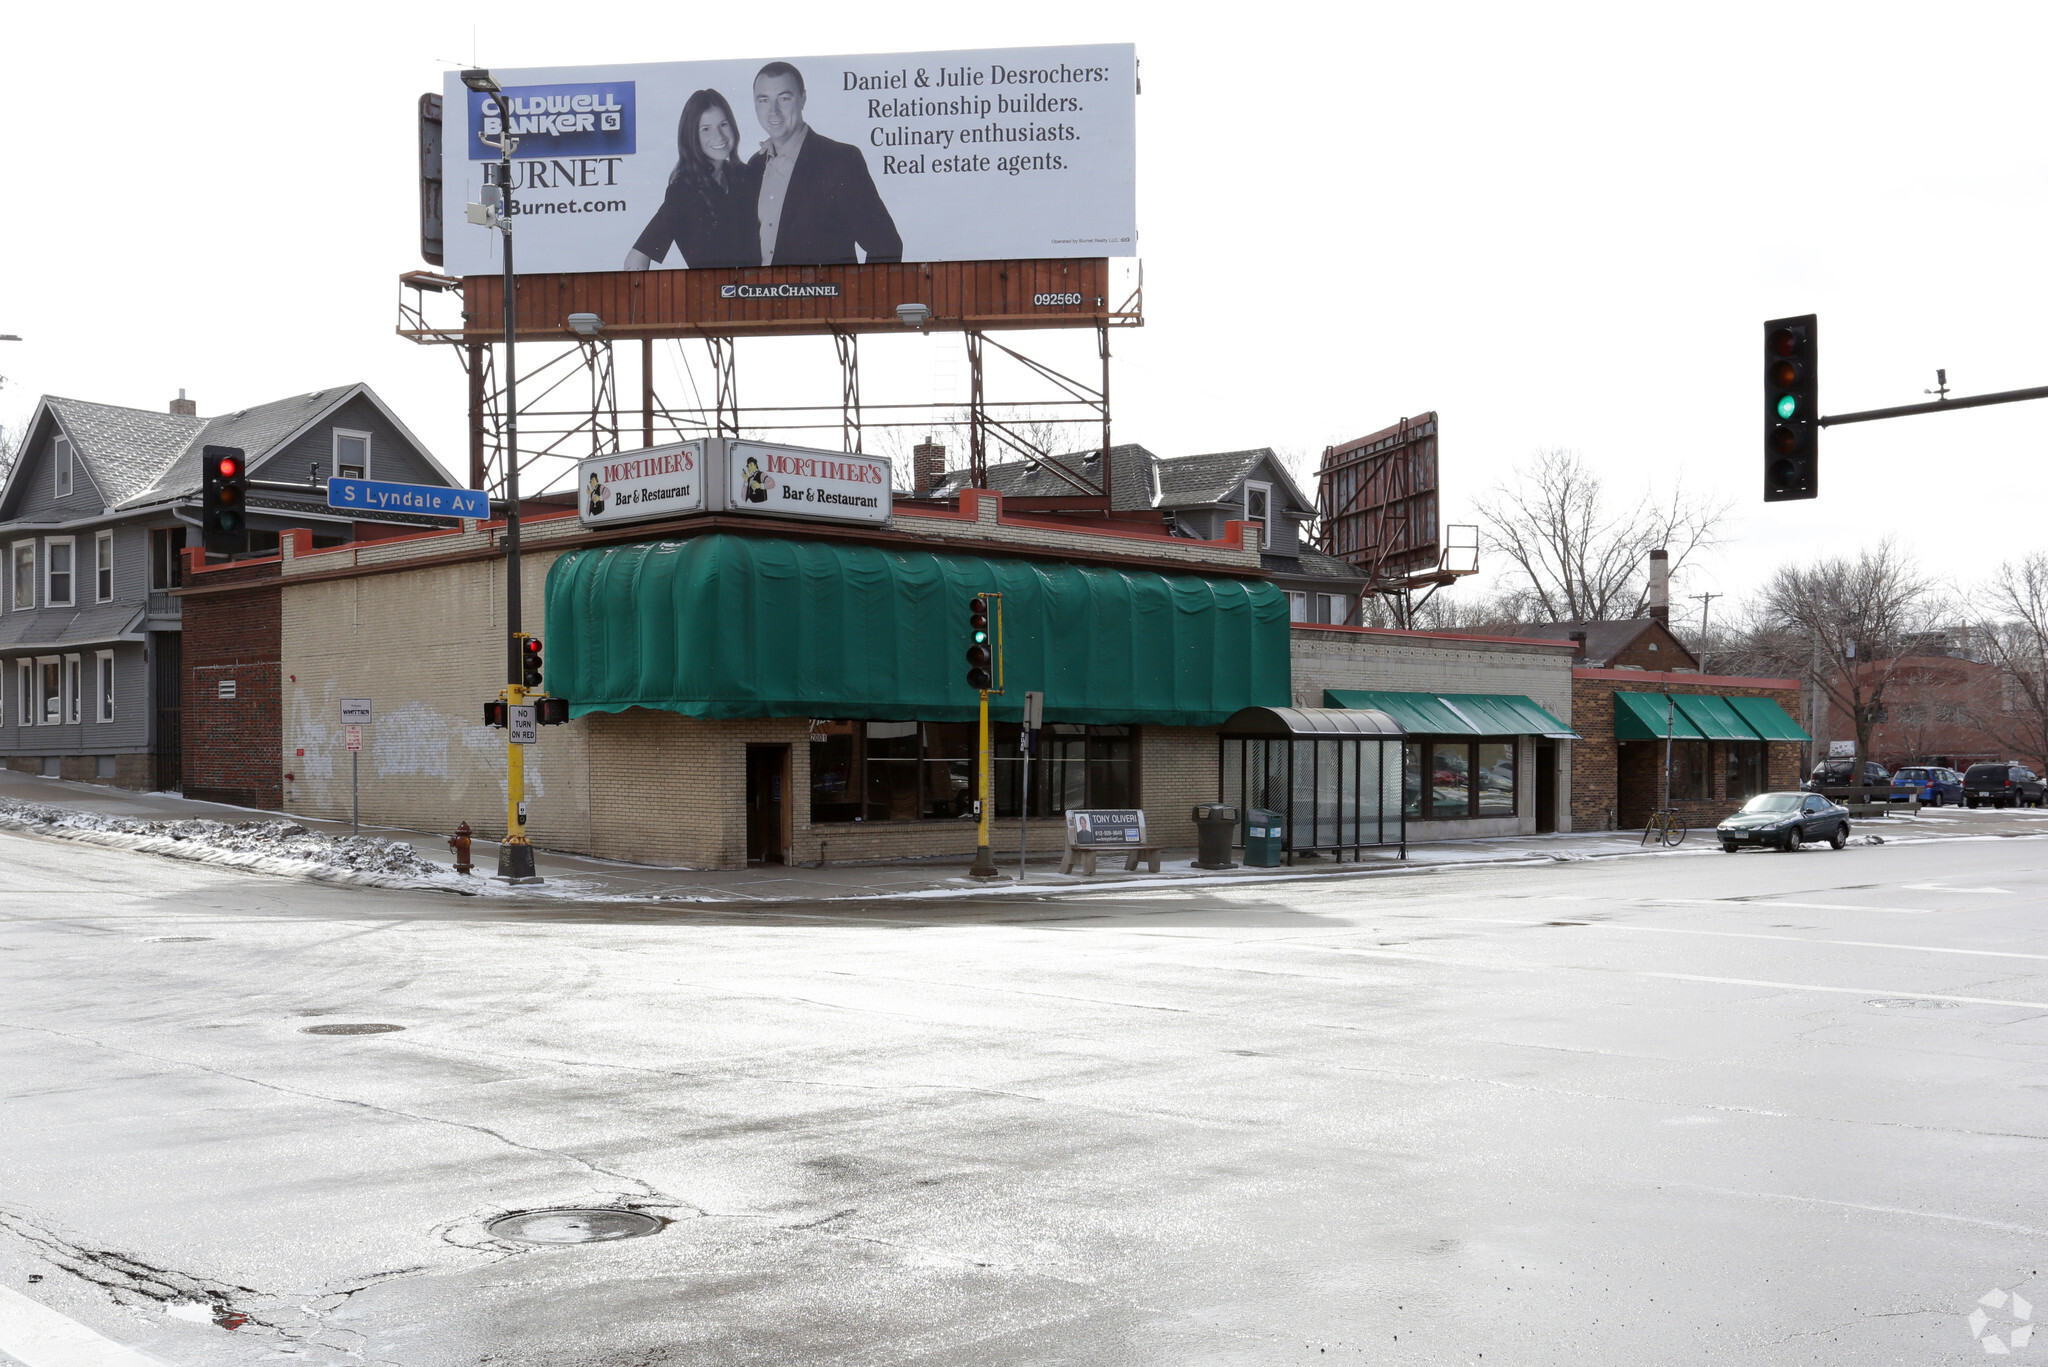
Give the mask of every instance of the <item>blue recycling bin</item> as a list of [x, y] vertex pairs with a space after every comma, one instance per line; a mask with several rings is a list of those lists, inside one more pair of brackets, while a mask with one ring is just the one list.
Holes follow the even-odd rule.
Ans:
[[1246, 810], [1245, 863], [1248, 867], [1271, 868], [1281, 867], [1283, 863], [1284, 817], [1281, 812], [1253, 808]]

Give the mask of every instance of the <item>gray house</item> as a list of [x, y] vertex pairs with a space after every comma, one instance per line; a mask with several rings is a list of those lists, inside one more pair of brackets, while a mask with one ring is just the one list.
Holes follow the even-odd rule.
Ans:
[[[1230, 521], [1248, 521], [1262, 528], [1262, 561], [1276, 585], [1288, 594], [1294, 621], [1357, 625], [1361, 590], [1367, 578], [1354, 567], [1312, 547], [1302, 533], [1316, 515], [1314, 498], [1303, 493], [1270, 447], [1163, 459], [1138, 444], [1110, 448], [1112, 505], [1117, 511], [1158, 511], [1168, 529], [1187, 538], [1220, 539]], [[1075, 487], [1055, 474], [1021, 461], [990, 465], [986, 476], [989, 487], [1010, 497], [1073, 496]], [[1102, 456], [1093, 451], [1054, 458], [1093, 481]], [[947, 473], [931, 493], [950, 497], [969, 481], [967, 471]]]
[[0, 493], [0, 752], [10, 769], [142, 789], [179, 787], [182, 605], [171, 591], [182, 584], [186, 545], [198, 545], [202, 447], [212, 443], [243, 449], [252, 481], [295, 483], [302, 489], [252, 488], [248, 507], [251, 554], [275, 554], [283, 529], [310, 528], [316, 546], [402, 534], [445, 523], [394, 515], [358, 519], [326, 507], [324, 481], [334, 474], [448, 486], [456, 483], [368, 386], [355, 383], [207, 418], [181, 395], [165, 414], [44, 395], [31, 414], [21, 449]]

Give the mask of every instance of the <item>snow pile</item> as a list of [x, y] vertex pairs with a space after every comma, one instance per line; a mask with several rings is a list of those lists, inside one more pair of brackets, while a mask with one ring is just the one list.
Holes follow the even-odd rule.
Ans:
[[144, 821], [37, 803], [0, 799], [0, 827], [236, 868], [358, 886], [475, 891], [478, 879], [457, 875], [420, 857], [410, 844], [377, 837], [325, 835], [285, 819], [226, 822], [204, 819]]

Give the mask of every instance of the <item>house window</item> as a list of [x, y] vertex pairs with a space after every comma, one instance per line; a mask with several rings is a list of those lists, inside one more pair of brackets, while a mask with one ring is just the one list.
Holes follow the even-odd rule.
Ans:
[[1271, 485], [1263, 483], [1247, 482], [1245, 489], [1245, 520], [1257, 524], [1260, 529], [1262, 550], [1269, 544], [1270, 538], [1267, 532], [1270, 505]]
[[113, 534], [110, 530], [97, 533], [95, 541], [96, 589], [96, 602], [109, 602], [113, 596]]
[[11, 597], [14, 610], [32, 610], [35, 606], [34, 584], [35, 556], [33, 540], [13, 543], [12, 551], [13, 579]]
[[112, 651], [99, 651], [96, 657], [96, 720], [101, 723], [111, 723], [114, 719], [114, 657]]
[[34, 701], [34, 663], [26, 658], [16, 661], [17, 684], [16, 688], [18, 725], [29, 726], [35, 724], [36, 716]]
[[1518, 814], [1518, 742], [1512, 738], [1477, 741], [1419, 738], [1404, 744], [1404, 807], [1409, 818], [1419, 820], [1513, 817]]
[[1308, 595], [1304, 592], [1295, 592], [1289, 591], [1287, 595], [1289, 606], [1289, 621], [1294, 622], [1305, 622], [1310, 621]]
[[63, 715], [67, 724], [77, 724], [81, 719], [82, 697], [81, 657], [77, 655], [66, 655], [63, 660]]
[[1341, 594], [1316, 594], [1315, 599], [1315, 614], [1313, 620], [1319, 623], [1340, 624], [1348, 623], [1350, 615], [1350, 596]]
[[53, 441], [52, 456], [54, 496], [61, 499], [71, 496], [74, 482], [72, 448], [67, 437], [58, 436]]
[[370, 464], [371, 434], [335, 429], [333, 433], [333, 464], [337, 476], [344, 478], [368, 478]]
[[182, 527], [153, 529], [150, 533], [151, 590], [161, 592], [182, 586], [183, 553], [186, 541], [186, 529]]
[[54, 725], [62, 723], [62, 657], [40, 657], [36, 660], [38, 689], [37, 713], [40, 725]]
[[70, 537], [58, 538], [46, 538], [45, 547], [46, 570], [45, 607], [73, 607], [73, 582], [75, 539]]

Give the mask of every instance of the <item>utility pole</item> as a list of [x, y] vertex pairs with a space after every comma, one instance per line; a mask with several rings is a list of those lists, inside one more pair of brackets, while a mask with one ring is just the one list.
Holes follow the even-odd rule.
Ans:
[[1702, 601], [1702, 622], [1700, 642], [1701, 647], [1699, 655], [1700, 669], [1701, 674], [1709, 672], [1707, 668], [1708, 618], [1711, 601], [1714, 597], [1727, 596], [1723, 593], [1703, 592], [1697, 594], [1689, 595], [1692, 599]]
[[464, 70], [461, 80], [466, 87], [497, 102], [501, 129], [494, 143], [487, 135], [482, 140], [500, 151], [496, 185], [485, 187], [483, 204], [469, 206], [470, 222], [499, 229], [502, 240], [503, 344], [505, 355], [504, 437], [502, 442], [506, 525], [507, 685], [503, 695], [507, 704], [508, 768], [506, 836], [500, 846], [498, 876], [516, 883], [537, 882], [533, 851], [526, 835], [522, 737], [532, 731], [519, 720], [532, 710], [526, 699], [522, 653], [520, 535], [515, 344], [516, 328], [516, 286], [513, 243], [512, 156], [518, 141], [511, 134], [510, 107], [501, 88], [487, 69]]

